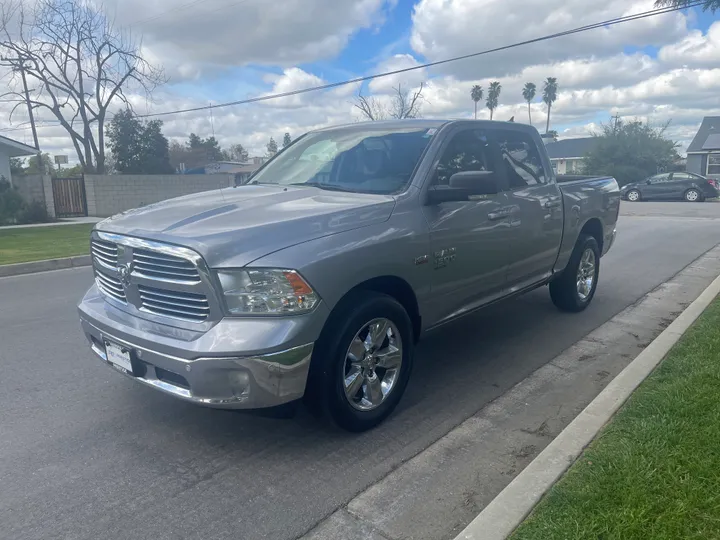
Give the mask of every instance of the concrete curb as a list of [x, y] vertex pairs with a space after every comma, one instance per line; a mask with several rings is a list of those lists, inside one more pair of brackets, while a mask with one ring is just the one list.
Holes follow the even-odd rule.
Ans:
[[542, 497], [577, 459], [582, 452], [646, 377], [652, 372], [687, 330], [720, 293], [720, 277], [717, 277], [691, 305], [687, 308], [606, 387], [510, 484], [508, 484], [454, 540], [502, 540], [510, 536], [529, 514]]
[[0, 277], [5, 277], [70, 268], [89, 266], [92, 264], [90, 255], [82, 255], [73, 257], [36, 261], [32, 262], [4, 265], [0, 265]]

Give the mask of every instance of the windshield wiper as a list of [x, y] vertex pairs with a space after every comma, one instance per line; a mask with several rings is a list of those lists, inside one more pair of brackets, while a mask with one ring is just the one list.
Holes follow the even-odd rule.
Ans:
[[334, 191], [347, 192], [356, 192], [354, 190], [333, 184], [324, 183], [320, 182], [305, 182], [301, 183], [293, 183], [288, 185], [299, 186], [303, 186], [316, 187], [322, 189]]

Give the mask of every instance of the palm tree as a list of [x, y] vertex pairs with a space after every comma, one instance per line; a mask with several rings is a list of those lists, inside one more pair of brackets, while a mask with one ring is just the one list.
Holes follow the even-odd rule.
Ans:
[[[690, 4], [695, 2], [692, 0], [656, 0], [655, 5], [656, 8], [667, 7], [686, 7]], [[720, 0], [705, 0], [703, 7], [703, 11], [709, 10], [713, 11], [720, 10]]]
[[484, 92], [482, 86], [474, 85], [471, 91], [471, 98], [474, 102], [474, 118], [477, 119], [477, 105], [479, 101], [483, 99]]
[[490, 84], [487, 97], [486, 104], [487, 107], [490, 111], [490, 120], [494, 119], [493, 118], [494, 111], [498, 106], [499, 97], [502, 89], [501, 84], [497, 81], [495, 81]]
[[527, 82], [524, 87], [522, 93], [524, 99], [528, 104], [528, 108], [529, 122], [532, 126], [531, 109], [531, 103], [536, 95], [536, 85], [531, 82]]
[[546, 134], [549, 133], [550, 117], [552, 105], [557, 99], [558, 86], [557, 79], [553, 77], [548, 77], [544, 83], [543, 94], [543, 102], [547, 105], [548, 109], [546, 129]]

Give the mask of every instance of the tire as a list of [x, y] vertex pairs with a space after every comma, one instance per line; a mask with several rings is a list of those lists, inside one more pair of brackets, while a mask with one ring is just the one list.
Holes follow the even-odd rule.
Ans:
[[[600, 251], [598, 243], [594, 237], [582, 233], [578, 240], [566, 268], [560, 276], [549, 284], [550, 293], [552, 301], [559, 310], [570, 312], [581, 312], [589, 306], [596, 292], [599, 275], [600, 263]], [[583, 280], [584, 286], [580, 286], [580, 268], [582, 262], [584, 264], [586, 278], [592, 277], [592, 281], [588, 288], [587, 279]], [[593, 263], [592, 271], [588, 265], [591, 259]]]
[[[391, 414], [399, 402], [407, 386], [412, 369], [414, 340], [411, 320], [402, 305], [389, 295], [373, 292], [351, 293], [333, 312], [314, 350], [305, 400], [313, 410], [323, 412], [340, 428], [353, 432], [363, 432], [377, 426]], [[375, 352], [380, 353], [376, 358], [364, 348], [365, 330], [371, 331], [370, 324], [382, 341], [375, 341]], [[388, 392], [374, 395], [376, 403], [369, 401], [369, 381], [374, 381], [373, 388], [379, 391], [378, 380], [384, 382], [393, 381]], [[392, 377], [393, 370], [383, 367], [380, 357], [393, 359], [392, 364], [400, 360], [399, 366]], [[353, 395], [351, 386], [348, 390], [354, 397], [349, 397], [346, 392], [346, 382], [361, 378], [362, 382]], [[360, 362], [353, 362], [352, 358], [365, 354], [366, 359]], [[389, 323], [384, 336], [380, 330], [384, 320]], [[391, 345], [400, 350], [391, 356], [382, 353], [391, 351]]]
[[631, 202], [637, 202], [641, 200], [641, 195], [639, 191], [635, 189], [631, 189], [633, 190], [628, 191], [626, 195], [626, 199]]
[[692, 188], [687, 190], [684, 194], [684, 199], [688, 202], [702, 202], [702, 194], [696, 188]]

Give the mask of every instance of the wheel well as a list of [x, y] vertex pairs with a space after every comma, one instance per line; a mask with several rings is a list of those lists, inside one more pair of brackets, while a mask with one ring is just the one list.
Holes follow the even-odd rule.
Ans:
[[371, 279], [355, 286], [349, 293], [360, 290], [369, 291], [373, 291], [385, 294], [392, 297], [402, 305], [410, 317], [413, 327], [414, 340], [417, 340], [421, 330], [421, 320], [417, 298], [411, 286], [403, 279], [396, 276], [383, 276]]
[[603, 245], [604, 239], [603, 228], [601, 223], [599, 219], [594, 218], [586, 222], [582, 229], [580, 234], [586, 234], [594, 237], [598, 244], [601, 254], [603, 251]]

